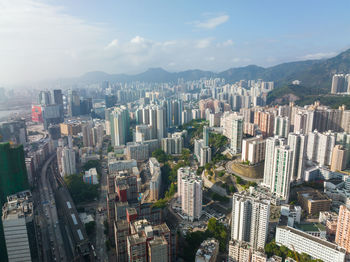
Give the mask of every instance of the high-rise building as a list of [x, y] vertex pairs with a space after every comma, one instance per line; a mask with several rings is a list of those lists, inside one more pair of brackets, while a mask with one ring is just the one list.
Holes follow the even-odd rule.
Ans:
[[[35, 254], [37, 254], [36, 249], [37, 248], [35, 239], [34, 220], [34, 212], [31, 192], [27, 190], [8, 196], [7, 201], [2, 208], [2, 220], [7, 251], [9, 262], [16, 261], [30, 261], [38, 259]], [[2, 253], [1, 258], [5, 259]]]
[[332, 94], [341, 93], [347, 92], [347, 86], [345, 86], [345, 78], [344, 74], [335, 74], [334, 76], [333, 74], [332, 81], [331, 92]]
[[256, 111], [254, 113], [254, 124], [258, 125], [261, 132], [264, 138], [267, 137], [271, 136], [273, 135], [274, 127], [274, 115], [272, 112]]
[[288, 134], [290, 130], [290, 122], [288, 117], [284, 117], [279, 116], [275, 117], [274, 128], [274, 135], [280, 136], [286, 138], [288, 137]]
[[293, 126], [294, 133], [298, 133], [297, 132], [305, 134], [307, 126], [307, 120], [308, 114], [307, 114], [303, 112], [298, 112], [296, 115], [295, 113]]
[[71, 116], [76, 116], [80, 115], [80, 98], [77, 92], [78, 91], [72, 90], [68, 90], [68, 105], [67, 103], [68, 115]]
[[129, 223], [125, 220], [114, 220], [114, 230], [115, 240], [116, 250], [117, 260], [115, 261], [122, 262], [127, 262], [128, 260], [127, 247], [127, 243], [126, 241], [129, 234]]
[[186, 167], [178, 169], [178, 196], [181, 200], [181, 205], [183, 214], [191, 221], [201, 218], [202, 208], [202, 181], [200, 177], [196, 175], [193, 171], [191, 171], [189, 167]]
[[242, 140], [242, 150], [241, 159], [242, 161], [246, 161], [248, 160], [249, 152], [249, 145], [253, 143], [255, 141], [261, 141], [263, 140], [262, 136], [255, 136], [257, 137], [247, 138]]
[[64, 176], [71, 175], [76, 173], [76, 163], [75, 152], [72, 148], [64, 147], [61, 152], [61, 159], [62, 171], [61, 175]]
[[203, 129], [203, 142], [204, 146], [208, 147], [209, 145], [209, 128], [206, 126], [204, 126]]
[[93, 134], [92, 125], [90, 123], [86, 123], [82, 125], [81, 130], [82, 128], [83, 139], [83, 143], [84, 147], [92, 147], [94, 146], [93, 139]]
[[137, 142], [141, 142], [146, 141], [151, 139], [151, 133], [152, 131], [150, 126], [148, 125], [137, 125], [135, 129], [135, 141]]
[[205, 166], [205, 164], [209, 163], [211, 161], [211, 157], [212, 151], [211, 153], [211, 148], [207, 146], [204, 146], [200, 148], [200, 166]]
[[165, 137], [166, 137], [166, 112], [165, 108], [161, 107], [158, 107], [156, 112], [157, 114], [157, 137], [159, 140]]
[[[27, 173], [24, 154], [23, 145], [10, 145], [10, 143], [0, 143], [0, 205], [2, 206], [6, 201], [6, 197], [9, 195], [29, 188]], [[2, 237], [3, 233], [2, 227], [0, 224], [0, 253], [3, 254], [4, 259], [6, 259], [6, 250], [4, 241]], [[1, 209], [0, 214], [1, 216]]]
[[342, 114], [341, 129], [345, 132], [350, 133], [350, 110], [344, 110]]
[[134, 222], [130, 223], [130, 234], [126, 237], [127, 249], [127, 262], [145, 262], [149, 261], [162, 262], [170, 262], [171, 257], [172, 243], [172, 238], [171, 233], [167, 225], [165, 223], [156, 226], [152, 226], [146, 219], [138, 220]]
[[43, 105], [48, 105], [52, 104], [52, 99], [51, 95], [49, 91], [40, 91], [38, 98], [38, 104]]
[[153, 201], [158, 200], [160, 196], [161, 182], [161, 170], [160, 165], [156, 158], [151, 157], [149, 160], [150, 173], [152, 177], [150, 183], [150, 200]]
[[18, 120], [14, 120], [10, 121], [0, 122], [0, 142], [11, 142], [15, 144], [26, 144], [27, 140], [27, 133], [26, 124], [24, 119], [20, 119]]
[[163, 138], [161, 141], [161, 147], [164, 152], [168, 154], [176, 155], [177, 154], [181, 154], [184, 142], [182, 137], [172, 137], [170, 138]]
[[333, 148], [332, 155], [330, 169], [330, 170], [334, 172], [337, 171], [341, 171], [345, 169], [346, 168], [347, 158], [347, 150], [341, 145], [337, 145]]
[[223, 135], [230, 139], [232, 153], [237, 154], [241, 153], [242, 148], [243, 128], [243, 116], [239, 115], [236, 113], [233, 113], [229, 114], [224, 114], [222, 118], [223, 128]]
[[62, 105], [63, 107], [63, 99], [62, 90], [58, 89], [54, 89], [56, 90], [51, 90], [51, 101], [53, 104]]
[[275, 147], [273, 170], [270, 187], [271, 192], [284, 199], [288, 201], [289, 198], [290, 184], [292, 172], [292, 166], [293, 152], [290, 146], [285, 145]]
[[275, 149], [277, 146], [285, 144], [285, 139], [278, 137], [271, 137], [266, 139], [265, 161], [264, 166], [264, 173], [263, 184], [268, 187], [271, 188], [272, 180], [272, 175], [274, 171], [273, 166], [274, 168], [275, 153]]
[[0, 201], [2, 205], [6, 201], [7, 196], [16, 192], [29, 188], [27, 175], [25, 163], [24, 151], [22, 145], [10, 145], [10, 143], [0, 143]]
[[158, 131], [157, 124], [157, 111], [156, 107], [149, 107], [149, 116], [150, 122], [151, 134], [151, 138], [153, 139], [157, 139], [157, 129]]
[[340, 246], [344, 248], [348, 252], [350, 252], [350, 222], [349, 224], [350, 218], [350, 212], [349, 208], [344, 205], [343, 205], [341, 206], [340, 206], [338, 218], [337, 223], [337, 227], [336, 231], [335, 242]]
[[329, 166], [331, 163], [332, 151], [335, 145], [336, 138], [335, 134], [330, 132], [320, 133], [315, 130], [315, 131], [308, 134], [307, 149], [306, 153], [307, 159], [317, 163], [321, 166], [325, 166], [323, 165]]
[[270, 212], [270, 205], [269, 201], [265, 200], [261, 200], [253, 197], [241, 194], [236, 193], [233, 197], [232, 202], [232, 213], [231, 236], [232, 240], [248, 242], [255, 249], [264, 248], [268, 233], [269, 218]]
[[298, 133], [289, 133], [288, 138], [288, 144], [291, 149], [294, 152], [292, 162], [292, 169], [291, 180], [294, 181], [299, 181], [303, 180], [303, 176], [305, 168], [306, 147], [307, 141], [307, 137], [302, 134]]
[[44, 128], [46, 131], [50, 125], [53, 124], [58, 124], [63, 122], [64, 120], [63, 109], [61, 105], [52, 104], [50, 105], [46, 105], [41, 107], [42, 112], [42, 116]]
[[111, 112], [109, 116], [111, 135], [112, 145], [114, 146], [118, 146], [125, 145], [128, 140], [130, 131], [129, 128], [130, 122], [129, 117], [129, 113], [126, 107], [124, 106], [114, 108]]

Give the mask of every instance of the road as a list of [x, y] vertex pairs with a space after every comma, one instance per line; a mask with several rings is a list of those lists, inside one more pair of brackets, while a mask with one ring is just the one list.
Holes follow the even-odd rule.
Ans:
[[42, 169], [40, 176], [40, 180], [38, 180], [37, 188], [37, 192], [39, 192], [39, 200], [38, 207], [39, 211], [37, 215], [42, 235], [43, 261], [67, 261], [66, 253], [64, 248], [62, 235], [60, 230], [59, 223], [55, 201], [53, 191], [50, 183], [48, 179], [48, 174], [52, 175], [51, 165], [52, 161], [57, 156], [54, 154], [46, 161]]
[[[108, 262], [108, 254], [106, 248], [106, 236], [104, 233], [104, 222], [107, 218], [106, 213], [107, 203], [106, 199], [107, 195], [107, 173], [104, 166], [107, 166], [107, 158], [102, 158], [102, 166], [101, 170], [102, 172], [100, 180], [100, 195], [96, 211], [96, 251], [99, 261]], [[103, 142], [102, 157], [106, 156], [107, 156], [107, 145]], [[101, 212], [98, 211], [101, 210]]]

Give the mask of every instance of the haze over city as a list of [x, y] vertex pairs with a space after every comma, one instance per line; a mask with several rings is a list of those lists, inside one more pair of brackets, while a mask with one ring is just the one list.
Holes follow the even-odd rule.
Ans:
[[149, 0], [145, 1], [47, 0], [0, 0], [0, 262], [350, 262], [350, 26], [348, 1], [217, 1], [180, 1]]

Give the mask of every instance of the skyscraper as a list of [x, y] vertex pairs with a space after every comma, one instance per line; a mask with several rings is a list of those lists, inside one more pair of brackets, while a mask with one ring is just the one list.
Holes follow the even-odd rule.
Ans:
[[288, 137], [288, 135], [290, 127], [290, 122], [288, 117], [284, 117], [278, 116], [275, 118], [274, 127], [274, 135], [280, 136], [286, 138]]
[[235, 193], [232, 200], [232, 216], [231, 235], [231, 239], [234, 240], [248, 242], [255, 249], [264, 248], [267, 237], [268, 231], [269, 220], [270, 210], [270, 205], [269, 201], [265, 200], [260, 200], [243, 194]]
[[341, 145], [337, 145], [333, 148], [332, 155], [330, 170], [334, 172], [337, 171], [341, 171], [345, 169], [347, 161], [347, 150]]
[[349, 224], [350, 216], [350, 210], [345, 205], [341, 205], [343, 206], [340, 206], [337, 224], [337, 228], [336, 232], [335, 241], [338, 245], [346, 249], [347, 252], [350, 252], [350, 222]]
[[307, 141], [307, 137], [302, 134], [298, 133], [289, 133], [288, 138], [288, 144], [293, 151], [294, 152], [292, 162], [292, 169], [291, 180], [294, 181], [298, 181], [303, 180], [303, 175], [305, 167], [306, 147]]
[[83, 143], [84, 147], [92, 147], [94, 146], [93, 139], [93, 134], [92, 125], [90, 123], [86, 123], [82, 125], [81, 130], [82, 128], [83, 139]]
[[76, 173], [76, 164], [75, 153], [73, 149], [66, 147], [62, 149], [62, 156], [61, 160], [62, 166], [62, 176], [71, 175]]
[[166, 137], [166, 112], [165, 108], [159, 106], [157, 109], [157, 137], [159, 140], [165, 137]]
[[13, 146], [8, 143], [0, 143], [0, 200], [2, 205], [6, 201], [6, 197], [11, 194], [29, 188], [28, 182], [25, 161], [23, 146], [21, 145], [15, 145]]
[[[25, 162], [23, 146], [11, 146], [10, 143], [0, 143], [0, 205], [2, 206], [5, 202], [8, 195], [24, 190], [29, 188], [29, 187]], [[3, 235], [2, 225], [0, 225], [0, 253], [5, 255], [1, 257], [6, 259], [6, 250]], [[0, 209], [0, 216], [2, 211]]]
[[333, 94], [346, 92], [347, 90], [347, 85], [345, 88], [345, 76], [342, 74], [334, 74], [332, 78], [332, 82], [331, 93]]
[[265, 161], [264, 166], [264, 173], [263, 184], [268, 187], [271, 188], [272, 178], [274, 170], [273, 168], [274, 166], [274, 162], [275, 158], [274, 156], [276, 147], [285, 143], [285, 139], [275, 136], [277, 137], [271, 137], [266, 139]]
[[111, 133], [112, 145], [114, 146], [118, 146], [125, 145], [128, 140], [130, 131], [129, 128], [130, 122], [129, 117], [129, 113], [126, 107], [124, 106], [113, 108], [115, 109], [111, 112], [109, 116]]
[[71, 116], [76, 116], [80, 115], [80, 98], [77, 92], [78, 91], [72, 90], [68, 90], [68, 105], [67, 103], [68, 115]]
[[292, 164], [293, 152], [288, 145], [282, 145], [275, 148], [274, 161], [272, 177], [270, 186], [271, 192], [284, 199], [288, 200], [289, 198], [290, 183], [291, 179], [292, 169]]
[[230, 113], [232, 114], [228, 114], [224, 115], [222, 120], [223, 122], [223, 134], [230, 139], [232, 153], [237, 154], [241, 152], [242, 148], [243, 128], [243, 116], [235, 113]]
[[315, 131], [308, 134], [308, 140], [306, 153], [307, 159], [317, 163], [321, 166], [328, 165], [332, 164], [331, 163], [332, 151], [335, 145], [336, 138], [335, 134], [330, 132], [320, 133], [315, 130]]
[[200, 177], [196, 175], [193, 171], [191, 171], [189, 167], [186, 167], [178, 169], [178, 196], [181, 200], [182, 213], [187, 216], [190, 221], [200, 218], [202, 209], [202, 181]]
[[207, 146], [205, 147], [209, 146], [209, 128], [206, 126], [204, 126], [203, 129], [203, 138], [204, 146]]

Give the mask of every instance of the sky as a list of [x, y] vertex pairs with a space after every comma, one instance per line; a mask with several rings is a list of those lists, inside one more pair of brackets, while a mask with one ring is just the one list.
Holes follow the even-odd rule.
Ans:
[[350, 1], [296, 0], [292, 1], [270, 0], [251, 0], [243, 1], [223, 0], [219, 1], [159, 0], [59, 0], [0, 0], [0, 86], [31, 83], [45, 80], [79, 76], [90, 71], [103, 71], [109, 73], [139, 73], [153, 67], [161, 67], [172, 72], [193, 69], [211, 70], [217, 72], [230, 68], [254, 64], [266, 67], [289, 61], [328, 58], [350, 47], [350, 21], [348, 14]]

